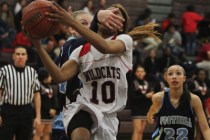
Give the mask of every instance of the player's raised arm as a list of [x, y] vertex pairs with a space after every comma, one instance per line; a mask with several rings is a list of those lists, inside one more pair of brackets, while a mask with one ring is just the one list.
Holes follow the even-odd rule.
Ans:
[[[70, 26], [76, 30], [79, 33], [98, 50], [102, 53], [106, 54], [107, 53], [121, 53], [125, 51], [125, 44], [122, 43], [124, 42], [117, 40], [113, 40], [108, 42], [104, 40], [104, 38], [90, 30], [84, 27], [76, 21], [74, 20], [70, 13], [69, 13], [59, 6], [57, 3], [53, 2], [53, 3], [55, 6], [53, 9], [55, 13], [47, 13], [48, 17], [49, 15], [49, 20], [56, 22], [58, 22], [68, 26]], [[120, 29], [115, 28], [115, 29], [114, 33], [115, 31]], [[116, 13], [119, 14], [121, 13]]]
[[42, 61], [44, 65], [47, 69], [50, 74], [55, 81], [55, 82], [59, 83], [67, 80], [71, 78], [76, 74], [77, 70], [77, 64], [74, 60], [70, 60], [65, 63], [69, 63], [62, 66], [61, 70], [53, 61], [47, 53], [46, 51], [40, 42], [40, 40], [36, 40], [32, 39], [31, 38], [32, 42], [36, 48], [38, 53], [39, 54]]

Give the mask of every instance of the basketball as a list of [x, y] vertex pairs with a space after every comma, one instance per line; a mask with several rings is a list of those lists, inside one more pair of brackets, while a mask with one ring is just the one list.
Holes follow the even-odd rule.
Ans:
[[31, 38], [38, 39], [48, 37], [58, 32], [60, 24], [56, 22], [49, 21], [47, 16], [44, 14], [47, 12], [52, 12], [52, 11], [51, 7], [53, 6], [50, 1], [44, 0], [36, 0], [32, 2], [23, 9], [22, 22], [23, 26], [24, 24], [24, 29], [28, 34]]

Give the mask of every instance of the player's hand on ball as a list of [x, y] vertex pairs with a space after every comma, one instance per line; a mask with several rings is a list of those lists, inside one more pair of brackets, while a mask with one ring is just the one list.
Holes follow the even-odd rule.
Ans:
[[[24, 35], [28, 36], [28, 37], [31, 41], [33, 44], [38, 44], [41, 45], [40, 40], [41, 39], [35, 39], [31, 37], [30, 36], [29, 32], [26, 31], [22, 22], [21, 20], [21, 27], [24, 34]], [[36, 45], [36, 46], [37, 46], [38, 45]]]
[[67, 26], [71, 26], [72, 21], [74, 21], [73, 16], [72, 18], [72, 13], [69, 11], [67, 11], [61, 7], [55, 2], [53, 0], [52, 4], [55, 6], [52, 6], [53, 13], [46, 13], [46, 15], [50, 18], [47, 18], [51, 21], [58, 22], [62, 24]]
[[21, 25], [22, 31], [24, 35], [29, 36], [29, 33], [26, 31], [22, 20], [21, 21]]

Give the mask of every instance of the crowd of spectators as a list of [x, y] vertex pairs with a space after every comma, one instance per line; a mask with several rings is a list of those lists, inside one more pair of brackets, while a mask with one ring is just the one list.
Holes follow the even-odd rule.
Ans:
[[[133, 96], [128, 100], [139, 99], [144, 100], [144, 98], [148, 100], [151, 98], [146, 92], [154, 94], [154, 93], [167, 88], [167, 84], [164, 79], [164, 73], [166, 68], [174, 64], [178, 64], [184, 66], [189, 83], [189, 88], [192, 88], [191, 91], [198, 95], [202, 99], [203, 106], [206, 111], [206, 116], [210, 121], [210, 107], [209, 103], [210, 93], [210, 47], [209, 36], [210, 30], [209, 26], [210, 22], [210, 13], [202, 15], [197, 12], [194, 6], [189, 5], [183, 13], [179, 23], [175, 22], [178, 18], [174, 13], [170, 13], [160, 24], [161, 26], [157, 30], [161, 33], [160, 37], [163, 42], [158, 42], [151, 38], [147, 38], [140, 42], [136, 41], [133, 50], [133, 65], [139, 68], [141, 68], [140, 71], [144, 71], [142, 76], [139, 80], [137, 72], [133, 73], [134, 78], [133, 82], [135, 91], [132, 90], [127, 93]], [[12, 11], [9, 5], [6, 1], [0, 4], [0, 54], [4, 52], [5, 49], [12, 49], [14, 46], [21, 45], [28, 47], [29, 58], [28, 62], [36, 62], [33, 66], [36, 69], [43, 67], [43, 65], [39, 57], [34, 57], [36, 53], [29, 39], [23, 34], [20, 23], [22, 15], [22, 10], [27, 4], [27, 0], [19, 0], [14, 7], [14, 11]], [[63, 26], [60, 30], [60, 32], [55, 35], [45, 39], [43, 42], [48, 53], [53, 60], [56, 61], [61, 48], [65, 41], [70, 35], [69, 30]], [[106, 5], [106, 0], [101, 0], [97, 3], [99, 4], [96, 8], [92, 0], [86, 0], [81, 8], [82, 9], [93, 14], [100, 9], [105, 9]], [[152, 13], [152, 9], [146, 8], [144, 12], [140, 14], [135, 23], [135, 26], [144, 25], [150, 22], [156, 22], [156, 20], [151, 17]], [[132, 105], [128, 104], [126, 108], [136, 108]], [[63, 1], [58, 0], [58, 4], [62, 5]], [[135, 118], [135, 111], [133, 115]]]

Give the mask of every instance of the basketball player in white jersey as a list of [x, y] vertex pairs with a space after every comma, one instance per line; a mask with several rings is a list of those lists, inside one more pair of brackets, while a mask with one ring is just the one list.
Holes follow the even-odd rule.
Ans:
[[79, 139], [90, 140], [116, 140], [116, 134], [117, 136], [119, 122], [116, 116], [118, 111], [122, 110], [125, 106], [127, 98], [127, 85], [126, 74], [132, 67], [132, 53], [133, 39], [128, 35], [124, 34], [127, 30], [129, 20], [127, 13], [123, 7], [119, 4], [112, 5], [110, 9], [117, 7], [121, 11], [116, 14], [124, 18], [123, 27], [119, 29], [117, 27], [110, 30], [99, 23], [99, 29], [97, 34], [85, 28], [75, 21], [70, 14], [53, 2], [56, 8], [53, 7], [54, 13], [48, 13], [49, 19], [54, 22], [58, 22], [68, 26], [70, 26], [83, 36], [89, 43], [82, 46], [74, 50], [68, 61], [63, 65], [61, 69], [55, 65], [41, 45], [39, 40], [32, 40], [45, 66], [48, 70], [55, 81], [59, 83], [67, 80], [74, 76], [79, 69], [79, 77], [82, 82], [83, 86], [77, 93], [78, 95], [75, 102], [67, 105], [66, 106], [63, 111], [64, 123], [65, 129], [69, 137], [73, 140]]

